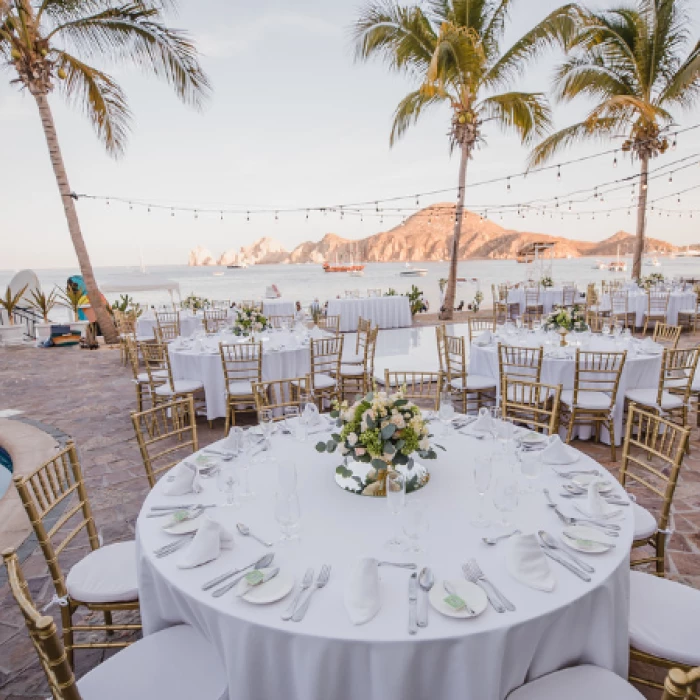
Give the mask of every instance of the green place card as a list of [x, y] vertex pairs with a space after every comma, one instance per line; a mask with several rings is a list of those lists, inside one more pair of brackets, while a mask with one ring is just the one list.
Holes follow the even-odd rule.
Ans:
[[258, 570], [253, 570], [245, 576], [245, 579], [248, 584], [252, 586], [255, 586], [261, 583], [264, 577], [263, 573]]
[[176, 524], [185, 521], [189, 519], [189, 515], [187, 509], [177, 510], [172, 514], [173, 524]]
[[460, 597], [456, 595], [452, 594], [444, 598], [444, 602], [450, 607], [457, 611], [458, 611], [466, 607], [466, 602]]

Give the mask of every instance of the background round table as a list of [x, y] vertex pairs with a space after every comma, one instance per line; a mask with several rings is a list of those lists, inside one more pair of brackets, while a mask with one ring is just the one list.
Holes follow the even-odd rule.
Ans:
[[[669, 296], [669, 301], [667, 309], [666, 323], [669, 325], [677, 325], [679, 311], [693, 309], [695, 308], [697, 296], [693, 291], [688, 292], [671, 292]], [[648, 308], [648, 294], [640, 290], [636, 292], [630, 292], [628, 296], [628, 311], [635, 314], [635, 324], [638, 328], [644, 326], [644, 315]], [[611, 308], [610, 294], [604, 294], [601, 299], [601, 311], [609, 311]]]
[[327, 316], [340, 316], [340, 331], [357, 331], [359, 317], [370, 321], [381, 329], [399, 328], [412, 326], [412, 317], [407, 296], [388, 296], [381, 297], [331, 299], [328, 303]]
[[[203, 316], [198, 316], [187, 314], [181, 312], [180, 317], [180, 331], [181, 335], [187, 337], [193, 333], [203, 329]], [[145, 338], [154, 336], [154, 332], [157, 325], [156, 317], [148, 316], [141, 316], [137, 322], [137, 335]]]
[[295, 302], [293, 301], [282, 299], [265, 299], [263, 302], [263, 313], [267, 316], [294, 316], [296, 311]]
[[[543, 307], [544, 314], [549, 314], [554, 307], [563, 303], [563, 287], [550, 287], [548, 288], [541, 288], [539, 294], [539, 302]], [[519, 304], [521, 315], [525, 313], [526, 302], [525, 287], [519, 287], [508, 290], [508, 304]], [[576, 303], [581, 303], [579, 291], [576, 292]]]
[[[236, 533], [233, 549], [224, 551], [216, 561], [195, 569], [179, 570], [176, 565], [179, 554], [157, 560], [151, 552], [172, 539], [161, 531], [161, 521], [143, 516], [152, 505], [168, 503], [160, 481], [149, 494], [137, 524], [140, 608], [145, 635], [182, 622], [193, 625], [217, 647], [227, 671], [231, 697], [240, 700], [283, 698], [290, 700], [426, 700], [502, 700], [512, 689], [527, 681], [566, 666], [585, 663], [607, 668], [626, 678], [628, 662], [629, 549], [633, 531], [631, 508], [626, 510], [616, 548], [596, 557], [582, 555], [597, 569], [590, 584], [550, 561], [557, 584], [550, 594], [526, 587], [508, 574], [504, 557], [508, 543], [488, 548], [480, 539], [494, 529], [478, 530], [469, 525], [476, 507], [470, 467], [493, 449], [491, 443], [456, 434], [438, 441], [448, 449], [430, 464], [431, 482], [407, 499], [422, 498], [428, 510], [429, 530], [424, 539], [426, 554], [389, 554], [383, 547], [394, 526], [385, 500], [354, 495], [337, 487], [333, 475], [340, 458], [316, 453], [312, 442], [301, 443], [278, 433], [268, 455], [297, 463], [303, 534], [297, 546], [275, 548], [275, 564], [294, 575], [298, 583], [308, 566], [318, 572], [323, 564], [333, 565], [329, 584], [316, 594], [302, 623], [284, 622], [280, 617], [290, 598], [268, 606], [255, 606], [235, 598], [231, 592], [218, 599], [200, 589], [203, 583], [226, 571], [247, 564], [268, 550]], [[374, 619], [362, 626], [352, 626], [343, 604], [344, 590], [352, 569], [360, 557], [409, 561], [432, 566], [437, 580], [462, 578], [461, 565], [472, 556], [518, 610], [498, 615], [491, 607], [473, 620], [454, 620], [429, 609], [429, 626], [414, 636], [408, 635], [408, 571], [387, 567], [380, 568], [382, 608]], [[240, 521], [262, 538], [273, 539], [278, 531], [274, 516], [276, 465], [269, 461], [249, 467], [256, 499], [241, 506], [207, 511], [233, 531]], [[561, 479], [547, 466], [534, 494], [523, 496], [514, 520], [525, 532], [543, 528], [558, 536], [563, 526], [545, 503], [540, 488], [546, 485], [557, 500]], [[207, 479], [201, 495], [180, 497], [179, 502], [223, 503], [215, 479]], [[575, 468], [599, 466], [582, 453]], [[561, 509], [574, 515], [570, 500]]]

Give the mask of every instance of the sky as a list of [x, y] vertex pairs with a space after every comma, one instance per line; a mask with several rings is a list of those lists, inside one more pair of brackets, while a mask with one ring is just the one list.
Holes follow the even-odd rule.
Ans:
[[[200, 112], [181, 104], [167, 85], [128, 66], [100, 65], [117, 79], [126, 92], [134, 116], [127, 151], [118, 161], [107, 155], [80, 109], [67, 106], [57, 94], [50, 98], [72, 189], [76, 192], [172, 206], [208, 208], [304, 208], [370, 200], [455, 187], [459, 160], [448, 148], [449, 113], [446, 107], [435, 108], [390, 149], [389, 138], [393, 109], [414, 84], [379, 62], [356, 63], [348, 31], [361, 5], [355, 0], [255, 0], [181, 0], [177, 14], [169, 17], [170, 25], [190, 32], [202, 54], [202, 64], [214, 87], [210, 98]], [[361, 238], [389, 228], [401, 219], [352, 218], [317, 214], [256, 215], [247, 223], [245, 215], [190, 214], [152, 210], [119, 202], [82, 199], [77, 203], [83, 231], [94, 266], [137, 265], [141, 255], [147, 265], [186, 263], [189, 250], [201, 244], [216, 256], [269, 235], [289, 249], [306, 240], [317, 240], [330, 231], [349, 238]], [[0, 269], [71, 267], [76, 262], [33, 98], [9, 84], [10, 72], [0, 70]], [[612, 155], [562, 167], [560, 181], [554, 171], [512, 180], [510, 193], [503, 182], [467, 191], [467, 204], [475, 207], [565, 194], [637, 172], [636, 167], [621, 157], [615, 170]], [[598, 241], [620, 230], [634, 231], [634, 209], [629, 217], [626, 212], [564, 219], [509, 215], [493, 220], [505, 227]], [[491, 128], [486, 129], [487, 144], [469, 165], [470, 183], [523, 172], [528, 152], [516, 139]], [[651, 216], [647, 234], [680, 245], [700, 242], [699, 217], [675, 216]], [[560, 4], [560, 0], [518, 0], [503, 45], [511, 42]], [[553, 70], [562, 57], [552, 50], [526, 69], [516, 88], [547, 92]], [[700, 183], [698, 166], [653, 181], [649, 196], [669, 194]], [[700, 152], [700, 129], [679, 136], [677, 149], [656, 160], [654, 167]], [[588, 105], [582, 102], [554, 108], [557, 128], [582, 118]], [[576, 147], [554, 160], [570, 160], [619, 146], [619, 141]], [[699, 191], [665, 201], [670, 208], [700, 208]], [[700, 122], [700, 108], [674, 116], [681, 127]], [[631, 194], [626, 189], [600, 207], [629, 204]], [[700, 9], [694, 9], [692, 29], [695, 40], [700, 36]], [[422, 197], [419, 204], [453, 200], [454, 193], [436, 197]], [[590, 6], [611, 6], [601, 0]]]

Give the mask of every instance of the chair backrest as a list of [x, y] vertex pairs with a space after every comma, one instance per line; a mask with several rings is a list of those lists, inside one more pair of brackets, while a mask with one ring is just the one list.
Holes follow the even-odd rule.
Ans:
[[156, 339], [161, 343], [166, 343], [174, 340], [178, 338], [180, 334], [180, 329], [179, 324], [173, 323], [167, 323], [159, 323], [154, 330]]
[[587, 287], [586, 298], [586, 305], [589, 307], [598, 304], [598, 295], [595, 283], [589, 283]]
[[698, 686], [700, 683], [700, 667], [695, 667], [688, 671], [678, 668], [673, 668], [668, 671], [664, 685], [664, 693], [661, 700], [695, 700], [699, 697], [698, 692]]
[[211, 300], [211, 307], [214, 309], [224, 309], [228, 311], [231, 305], [231, 300]]
[[613, 316], [620, 315], [627, 316], [629, 312], [628, 309], [628, 292], [625, 290], [614, 290], [610, 292], [611, 306], [611, 312]]
[[175, 338], [180, 334], [180, 314], [176, 311], [171, 312], [155, 312], [155, 315], [158, 327], [162, 327], [164, 325], [168, 326], [175, 324], [177, 331]]
[[302, 403], [302, 397], [311, 395], [311, 380], [309, 374], [303, 377], [259, 382], [253, 382], [252, 387], [257, 414], [264, 409], [269, 409], [273, 411], [273, 420], [278, 421], [284, 419], [284, 409], [288, 407], [298, 407], [301, 413], [303, 408]]
[[660, 514], [657, 521], [660, 529], [666, 529], [670, 516], [672, 501], [688, 440], [690, 431], [658, 415], [642, 410], [632, 403], [629, 410], [623, 452], [622, 466], [619, 477], [620, 482], [624, 487], [630, 483], [641, 486], [656, 496], [657, 500], [661, 500]]
[[658, 386], [657, 403], [661, 405], [663, 393], [668, 392], [682, 396], [684, 404], [688, 404], [700, 352], [700, 348], [692, 348], [672, 349], [664, 348]]
[[559, 424], [559, 413], [562, 385], [550, 385], [513, 378], [506, 375], [502, 378], [501, 395], [501, 409], [503, 418], [511, 418], [516, 421], [525, 423], [533, 430], [551, 435], [557, 434]]
[[381, 297], [382, 295], [382, 289], [380, 288], [374, 288], [372, 289], [368, 289], [368, 297]]
[[139, 354], [137, 342], [133, 336], [127, 336], [125, 340], [126, 356], [132, 371], [134, 381], [137, 381], [138, 375], [140, 374], [139, 367]]
[[670, 349], [676, 349], [679, 341], [682, 330], [682, 326], [674, 326], [659, 322], [654, 325], [652, 340]]
[[373, 326], [371, 320], [359, 317], [356, 338], [356, 346], [355, 350], [356, 354], [360, 354], [361, 350], [366, 342], [367, 335]]
[[118, 309], [113, 309], [115, 324], [120, 335], [132, 335], [136, 333], [137, 318], [135, 312], [124, 312]]
[[[27, 475], [14, 475], [13, 480], [47, 563], [57, 595], [62, 598], [67, 595], [65, 580], [58, 557], [84, 530], [91, 550], [99, 548], [98, 535], [87, 496], [76, 448], [74, 442], [70, 442], [52, 458]], [[65, 507], [58, 517], [53, 510], [65, 501]]]
[[406, 371], [390, 371], [386, 369], [384, 375], [385, 392], [390, 393], [400, 390], [405, 398], [415, 402], [423, 401], [426, 405], [430, 402], [432, 410], [437, 410], [439, 405], [439, 399], [442, 388], [442, 373], [438, 372]]
[[656, 316], [665, 316], [667, 311], [668, 304], [670, 296], [669, 292], [650, 291], [648, 294], [648, 314]]
[[531, 306], [539, 306], [540, 290], [539, 286], [534, 287], [527, 287], [525, 290], [525, 297], [526, 307]]
[[9, 588], [22, 614], [30, 637], [48, 682], [53, 700], [82, 700], [78, 690], [76, 680], [55, 624], [52, 618], [41, 614], [36, 607], [32, 599], [29, 587], [20, 566], [15, 550], [9, 548], [2, 553], [7, 572]]
[[498, 344], [499, 369], [499, 379], [501, 386], [505, 377], [534, 382], [540, 382], [543, 356], [543, 347], [523, 347]]
[[193, 395], [189, 397], [159, 404], [155, 407], [144, 411], [131, 413], [132, 422], [149, 484], [152, 488], [161, 474], [174, 466], [198, 450], [197, 430]]
[[563, 306], [572, 306], [575, 304], [577, 291], [575, 286], [564, 286], [562, 294]]
[[256, 310], [262, 313], [263, 307], [263, 303], [258, 301], [252, 300], [243, 300], [240, 305], [240, 306]]
[[262, 341], [252, 342], [229, 344], [220, 343], [219, 347], [227, 393], [231, 384], [235, 382], [262, 382]]
[[320, 316], [317, 321], [317, 326], [322, 329], [337, 334], [340, 332], [340, 315], [334, 315], [326, 316]]
[[604, 352], [582, 351], [577, 348], [576, 353], [573, 402], [575, 406], [585, 402], [586, 393], [600, 392], [608, 395], [610, 402], [608, 407], [612, 408], [615, 403], [621, 375], [626, 359], [627, 352]]
[[448, 386], [453, 386], [454, 380], [461, 380], [461, 386], [466, 387], [467, 366], [466, 355], [466, 344], [464, 336], [452, 336], [444, 335], [445, 359], [445, 367]]
[[363, 366], [365, 371], [365, 375], [371, 380], [374, 375], [374, 367], [377, 341], [379, 329], [380, 328], [376, 327], [369, 330], [365, 335], [362, 348], [363, 356]]
[[[172, 386], [172, 381], [167, 346], [160, 342], [137, 343], [137, 347], [141, 352], [149, 381], [149, 385], [152, 392], [159, 386], [165, 383], [166, 379], [162, 377], [156, 376], [156, 372], [164, 370], [168, 371], [168, 380]], [[135, 369], [138, 375], [138, 364]]]
[[228, 324], [227, 309], [214, 309], [204, 310], [204, 329], [206, 333], [216, 333]]
[[272, 315], [267, 317], [269, 323], [272, 328], [278, 329], [282, 329], [286, 325], [287, 329], [294, 325], [294, 315]]
[[445, 347], [446, 327], [443, 323], [435, 326], [437, 349], [440, 373], [446, 372]]
[[340, 372], [340, 363], [342, 354], [344, 337], [340, 336], [336, 336], [331, 338], [311, 339], [310, 344], [311, 372], [311, 377], [313, 389], [316, 390], [316, 375], [339, 376]]
[[475, 337], [487, 330], [494, 332], [496, 331], [496, 318], [485, 318], [469, 317], [468, 321], [469, 343], [471, 344]]

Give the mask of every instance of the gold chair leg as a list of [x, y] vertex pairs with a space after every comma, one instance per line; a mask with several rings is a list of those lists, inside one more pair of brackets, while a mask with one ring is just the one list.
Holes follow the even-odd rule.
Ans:
[[567, 429], [567, 433], [565, 441], [568, 445], [572, 438], [573, 430], [575, 419], [575, 409], [573, 406], [569, 416], [569, 424]]
[[63, 633], [63, 643], [67, 660], [72, 669], [74, 668], [74, 651], [73, 646], [74, 642], [72, 626], [72, 617], [70, 603], [69, 605], [60, 607]]
[[617, 461], [616, 454], [615, 432], [613, 419], [611, 418], [608, 422], [608, 428], [610, 437], [611, 445], [611, 457], [613, 462]]
[[[108, 610], [104, 611], [104, 617], [105, 625], [109, 626], [113, 626], [112, 612]], [[111, 637], [114, 633], [114, 630], [107, 630], [107, 634]]]

